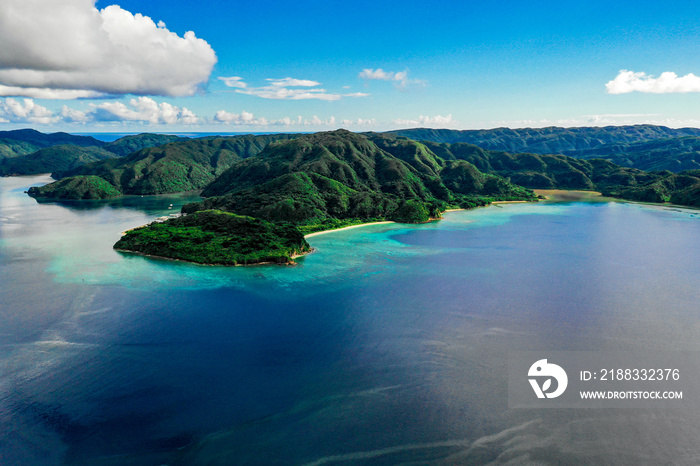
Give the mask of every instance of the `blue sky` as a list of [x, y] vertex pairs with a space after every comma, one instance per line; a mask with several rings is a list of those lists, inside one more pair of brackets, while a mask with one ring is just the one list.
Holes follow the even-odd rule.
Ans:
[[2, 0], [0, 16], [0, 129], [31, 127], [44, 131], [182, 132], [311, 131], [341, 128], [362, 131], [424, 126], [462, 129], [539, 126], [591, 126], [650, 123], [672, 126], [700, 126], [700, 3], [688, 1], [534, 1], [442, 1], [268, 2], [153, 0], [149, 1], [37, 0]]

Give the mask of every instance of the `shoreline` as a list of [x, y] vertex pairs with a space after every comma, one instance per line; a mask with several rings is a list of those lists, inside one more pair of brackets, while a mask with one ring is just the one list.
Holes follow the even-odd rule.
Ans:
[[[598, 191], [574, 190], [550, 189], [535, 189], [534, 191], [536, 194], [544, 196], [546, 200], [550, 200], [558, 198], [569, 200], [583, 199], [588, 198], [603, 197], [602, 193]], [[618, 200], [624, 200], [623, 198]]]
[[[304, 236], [305, 239], [319, 235], [339, 231], [363, 227], [371, 225], [387, 224], [398, 223], [394, 221], [380, 221], [378, 222], [374, 222], [357, 224], [335, 229], [331, 229], [310, 233]], [[499, 204], [522, 203], [526, 203], [537, 202], [535, 201], [494, 201], [484, 206], [479, 207], [483, 208]], [[456, 208], [454, 209], [447, 209], [441, 213], [444, 213], [473, 210], [473, 209]], [[440, 220], [443, 218], [432, 218], [427, 222], [423, 222], [426, 223]]]
[[144, 253], [142, 252], [118, 248], [113, 248], [113, 250], [119, 252], [119, 253], [132, 254], [144, 257], [167, 261], [173, 261], [208, 267], [247, 267], [261, 265], [269, 265], [292, 266], [299, 265], [293, 260], [297, 258], [303, 257], [314, 252], [315, 248], [312, 247], [308, 252], [301, 254], [296, 253], [290, 256], [290, 261], [286, 262], [279, 262], [265, 261], [246, 264], [221, 264], [205, 263], [190, 261], [184, 259], [174, 258]]
[[328, 233], [351, 229], [373, 225], [385, 224], [398, 223], [393, 221], [380, 221], [378, 222], [362, 223], [360, 224], [347, 226], [341, 228], [324, 230], [316, 232], [310, 233], [304, 236], [305, 239], [308, 238]]

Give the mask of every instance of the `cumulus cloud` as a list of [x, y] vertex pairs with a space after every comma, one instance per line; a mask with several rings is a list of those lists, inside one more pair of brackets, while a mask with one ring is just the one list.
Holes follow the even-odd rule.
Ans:
[[254, 114], [244, 111], [239, 114], [232, 113], [222, 110], [220, 110], [215, 113], [214, 120], [216, 122], [234, 125], [267, 126], [271, 124], [266, 118], [255, 118]]
[[101, 104], [90, 104], [91, 109], [87, 114], [88, 118], [93, 121], [100, 121], [104, 122], [115, 121], [126, 121], [147, 122], [153, 124], [195, 124], [199, 121], [194, 113], [184, 107], [181, 108], [165, 102], [158, 103], [154, 100], [148, 97], [139, 97], [130, 100], [129, 105], [119, 102], [105, 102]]
[[256, 117], [250, 112], [243, 111], [239, 114], [228, 112], [224, 110], [218, 110], [213, 119], [214, 122], [238, 126], [263, 126], [268, 127], [272, 126], [297, 127], [305, 126], [328, 127], [336, 127], [336, 118], [332, 116], [326, 119], [322, 119], [315, 115], [309, 119], [306, 119], [301, 116], [295, 118], [285, 117], [278, 119], [269, 119], [262, 117]]
[[610, 81], [606, 85], [608, 94], [621, 94], [634, 92], [651, 93], [677, 93], [700, 92], [700, 78], [692, 73], [679, 77], [675, 72], [664, 72], [657, 78], [642, 72], [636, 72], [625, 70], [621, 70], [616, 78]]
[[372, 126], [376, 125], [376, 119], [365, 119], [359, 118], [355, 120], [353, 120], [345, 119], [341, 120], [341, 125], [345, 127], [348, 126]]
[[0, 118], [3, 122], [22, 123], [51, 124], [56, 122], [60, 119], [54, 115], [49, 109], [37, 104], [31, 99], [26, 99], [18, 100], [11, 98], [7, 98], [0, 102]]
[[207, 80], [217, 59], [215, 53], [208, 43], [189, 31], [181, 37], [167, 29], [163, 22], [155, 23], [150, 17], [131, 13], [114, 4], [98, 11], [95, 7], [95, 0], [3, 0], [0, 4], [0, 75], [0, 95], [60, 99], [124, 94], [181, 96], [195, 94]]
[[65, 105], [61, 108], [60, 116], [62, 121], [68, 123], [87, 123], [90, 119], [86, 113], [69, 107]]
[[458, 124], [458, 122], [454, 120], [451, 114], [447, 115], [448, 116], [436, 115], [432, 117], [420, 115], [418, 119], [399, 119], [393, 120], [393, 124], [404, 126], [438, 127], [441, 128], [452, 127]]
[[380, 68], [378, 69], [364, 69], [359, 75], [360, 78], [371, 80], [394, 81], [404, 81], [407, 77], [407, 72], [386, 72]]
[[330, 93], [325, 89], [318, 87], [322, 84], [316, 81], [303, 79], [297, 79], [289, 77], [278, 79], [266, 79], [267, 85], [259, 87], [250, 87], [243, 81], [241, 77], [234, 76], [232, 77], [223, 77], [217, 78], [222, 81], [229, 87], [236, 88], [235, 92], [247, 95], [251, 95], [267, 99], [282, 100], [308, 100], [312, 99], [330, 101], [334, 101], [339, 100], [344, 97], [365, 97], [369, 95], [365, 93], [354, 93], [346, 94]]
[[304, 124], [308, 126], [336, 126], [336, 120], [334, 116], [329, 117], [328, 119], [324, 120], [315, 115], [309, 120], [304, 120]]
[[389, 72], [379, 68], [377, 69], [365, 69], [359, 73], [358, 77], [367, 80], [376, 80], [393, 82], [396, 88], [400, 90], [406, 90], [412, 87], [424, 87], [426, 83], [422, 80], [416, 79], [408, 79], [408, 71], [396, 72]]

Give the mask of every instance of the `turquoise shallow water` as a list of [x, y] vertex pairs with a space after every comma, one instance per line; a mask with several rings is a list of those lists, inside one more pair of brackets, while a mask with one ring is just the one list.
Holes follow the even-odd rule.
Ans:
[[650, 410], [508, 410], [507, 402], [507, 353], [516, 350], [699, 350], [698, 296], [700, 277], [698, 211], [613, 202], [515, 204], [447, 214], [441, 222], [415, 226], [387, 224], [336, 232], [309, 238], [315, 252], [299, 260], [299, 266], [207, 267], [120, 254], [110, 248], [121, 232], [177, 210], [190, 196], [135, 198], [124, 202], [63, 205], [37, 202], [23, 194], [29, 185], [47, 182], [48, 178], [0, 178], [0, 423], [0, 456], [3, 464], [481, 464], [497, 461], [514, 464], [697, 464], [700, 411], [691, 405], [681, 412]]

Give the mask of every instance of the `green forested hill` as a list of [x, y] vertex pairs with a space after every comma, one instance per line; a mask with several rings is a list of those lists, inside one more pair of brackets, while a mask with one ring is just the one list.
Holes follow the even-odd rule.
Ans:
[[[123, 195], [144, 195], [170, 193], [200, 189], [210, 183], [236, 161], [257, 154], [271, 141], [295, 137], [295, 135], [278, 134], [257, 136], [213, 137], [194, 139], [185, 139], [159, 146], [143, 149], [124, 157], [86, 165], [69, 170], [53, 173], [55, 178], [91, 175], [99, 176], [111, 184]], [[50, 195], [48, 191], [44, 194]]]
[[483, 173], [492, 173], [507, 177], [514, 183], [531, 188], [546, 189], [587, 189], [591, 190], [610, 185], [628, 185], [649, 182], [658, 178], [654, 174], [640, 170], [619, 166], [601, 159], [583, 160], [561, 155], [531, 154], [525, 153], [513, 154], [497, 151], [488, 151], [472, 145], [463, 143], [446, 144], [425, 143], [436, 153], [448, 160], [465, 160], [473, 164]]
[[110, 143], [105, 143], [91, 137], [75, 136], [64, 133], [45, 134], [34, 130], [17, 130], [13, 131], [0, 132], [0, 169], [0, 176], [17, 175], [30, 175], [44, 173], [56, 173], [66, 171], [88, 163], [124, 156], [141, 149], [184, 139], [177, 136], [154, 134], [143, 134], [127, 136]]
[[73, 145], [56, 145], [27, 154], [9, 158], [0, 159], [0, 176], [19, 175], [30, 175], [55, 172], [74, 168], [89, 163], [115, 158], [116, 154], [99, 147], [85, 147]]
[[58, 181], [41, 187], [30, 187], [27, 193], [31, 196], [39, 198], [48, 198], [60, 200], [78, 200], [107, 199], [117, 197], [121, 194], [112, 185], [101, 178], [93, 175], [86, 175], [67, 178]]
[[462, 160], [445, 161], [437, 157], [422, 144], [407, 140], [378, 136], [370, 138], [344, 130], [300, 136], [295, 139], [272, 142], [258, 154], [236, 162], [204, 190], [205, 201], [183, 206], [184, 217], [150, 225], [129, 232], [115, 245], [117, 249], [195, 262], [232, 265], [262, 262], [290, 262], [294, 254], [307, 252], [310, 248], [303, 238], [303, 233], [378, 219], [389, 219], [409, 223], [424, 222], [438, 216], [449, 205], [468, 207], [484, 205], [492, 200], [536, 200], [534, 193], [495, 175], [481, 173], [471, 164]]
[[608, 144], [592, 149], [570, 152], [564, 154], [584, 159], [597, 158], [603, 158], [619, 165], [650, 171], [668, 170], [676, 173], [682, 171], [700, 169], [700, 137], [691, 136], [671, 139], [662, 139], [626, 144]]
[[[382, 136], [367, 136], [340, 130], [301, 136], [295, 140], [274, 142], [257, 156], [237, 162], [203, 191], [205, 201], [183, 207], [183, 211], [190, 212], [214, 208], [275, 221], [291, 221], [301, 224], [323, 224], [334, 219], [367, 219], [380, 218], [426, 220], [447, 205], [470, 207], [498, 199], [534, 199], [533, 192], [511, 184], [499, 176], [480, 173], [470, 164], [462, 160], [446, 161], [438, 158], [422, 144], [405, 139], [388, 139]], [[401, 157], [397, 157], [379, 146], [387, 148]], [[416, 216], [418, 210], [425, 214]], [[443, 174], [450, 188], [442, 179]]]
[[671, 202], [683, 205], [700, 206], [700, 170], [691, 170], [678, 173], [667, 171], [658, 171], [652, 172], [617, 165], [607, 160], [599, 159], [583, 160], [561, 155], [531, 154], [513, 154], [497, 151], [488, 151], [473, 145], [463, 143], [443, 144], [426, 142], [425, 145], [445, 160], [465, 160], [471, 163], [482, 172], [496, 174], [510, 179], [513, 183], [534, 189], [573, 189], [598, 190], [608, 195], [625, 199], [649, 202]]
[[605, 195], [626, 199], [647, 202], [670, 202], [676, 204], [700, 207], [700, 170], [690, 170], [679, 173], [663, 172], [655, 172], [659, 175], [653, 181], [643, 184], [628, 186], [616, 186], [612, 185], [601, 189]]
[[20, 129], [22, 130], [0, 131], [0, 159], [15, 157], [32, 153], [40, 149], [58, 145], [73, 145], [83, 147], [93, 146], [94, 147], [102, 147], [105, 143], [94, 138], [85, 136], [76, 136], [66, 133], [58, 132], [60, 133], [45, 134], [32, 129]]
[[700, 129], [692, 128], [674, 129], [662, 126], [648, 125], [635, 125], [631, 126], [584, 127], [568, 128], [556, 127], [515, 129], [499, 128], [487, 130], [457, 130], [420, 128], [392, 131], [388, 133], [420, 141], [428, 141], [442, 143], [469, 143], [488, 150], [504, 151], [511, 153], [560, 154], [574, 155], [574, 152], [593, 149], [608, 144], [629, 144], [644, 141], [692, 136], [700, 137]]
[[104, 145], [104, 149], [109, 151], [120, 157], [126, 156], [145, 148], [154, 147], [173, 142], [185, 140], [188, 138], [178, 137], [180, 136], [161, 134], [143, 133], [141, 134], [125, 136], [114, 141]]
[[422, 129], [396, 130], [389, 133], [417, 140], [451, 144], [462, 143], [472, 144], [487, 150], [512, 153], [561, 154], [583, 159], [604, 158], [618, 165], [650, 171], [667, 170], [675, 172], [700, 168], [700, 129], [690, 128], [674, 129], [661, 126], [645, 125], [621, 126], [577, 128], [561, 128], [557, 127], [516, 129], [500, 128], [489, 130], [471, 130], [467, 131]]
[[[478, 197], [522, 195], [495, 175], [506, 178], [513, 184], [535, 189], [596, 189], [627, 199], [669, 201], [696, 206], [694, 191], [687, 186], [697, 176], [692, 172], [684, 172], [675, 177], [667, 172], [650, 172], [618, 165], [603, 159], [582, 159], [559, 155], [489, 151], [467, 143], [418, 142], [388, 134], [356, 134], [344, 131], [310, 135], [286, 135], [219, 137], [180, 140], [160, 146], [140, 150], [128, 156], [56, 171], [54, 177], [79, 176], [70, 182], [33, 191], [33, 195], [51, 198], [65, 198], [70, 187], [96, 186], [93, 179], [89, 184], [80, 176], [98, 176], [111, 185], [114, 189], [83, 189], [75, 198], [165, 193], [205, 188], [202, 196], [214, 198], [205, 202], [206, 208], [218, 208], [273, 219], [292, 217], [298, 218], [383, 217], [398, 208], [396, 203], [409, 199], [467, 205], [480, 202]], [[673, 140], [662, 140], [633, 144], [640, 150], [654, 151], [672, 141], [690, 154], [700, 138], [687, 137]], [[57, 163], [56, 151], [63, 151], [64, 145], [50, 150], [17, 158], [16, 165], [42, 153], [44, 163]], [[101, 156], [107, 155], [96, 148], [81, 148], [73, 153]], [[139, 135], [142, 143], [156, 142], [163, 135]], [[9, 173], [10, 161], [0, 162], [0, 173]], [[73, 165], [86, 161], [86, 157], [78, 156]], [[633, 127], [638, 135], [646, 127]], [[294, 144], [286, 140], [298, 137]]]
[[188, 216], [171, 219], [161, 223], [156, 223], [129, 231], [114, 245], [115, 249], [204, 264], [225, 265], [246, 265], [266, 262], [279, 263], [292, 263], [295, 256], [309, 252], [311, 248], [300, 231], [292, 225], [282, 224], [278, 225], [262, 220], [219, 211], [203, 211]]

